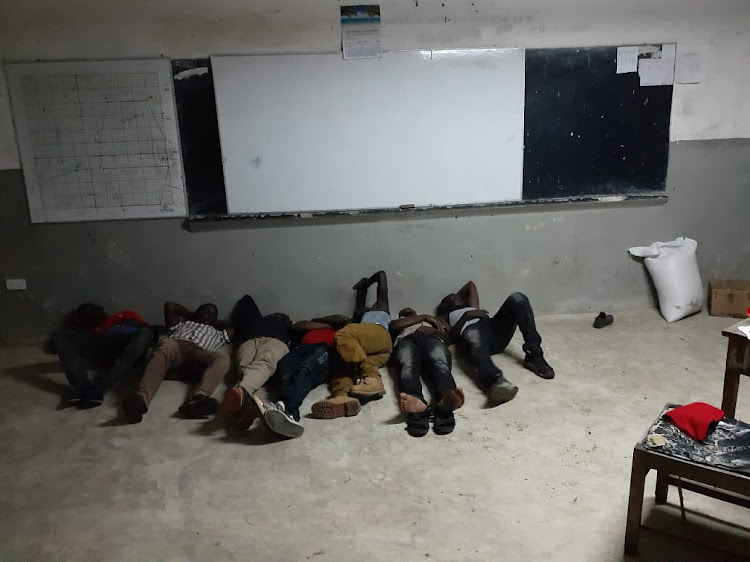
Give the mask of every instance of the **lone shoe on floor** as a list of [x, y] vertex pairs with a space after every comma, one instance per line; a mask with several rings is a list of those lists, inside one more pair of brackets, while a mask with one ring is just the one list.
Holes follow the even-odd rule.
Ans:
[[139, 394], [132, 394], [125, 398], [122, 405], [124, 414], [127, 421], [132, 424], [138, 423], [142, 421], [143, 415], [148, 411], [144, 400]]
[[200, 419], [215, 413], [218, 409], [218, 401], [215, 399], [202, 394], [195, 394], [189, 398], [179, 407], [178, 411], [186, 417], [192, 419]]
[[256, 419], [262, 416], [266, 406], [262, 400], [250, 394], [242, 387], [234, 387], [226, 391], [221, 406], [221, 412], [230, 417], [234, 417], [235, 424], [241, 429], [248, 429]]
[[312, 405], [311, 410], [313, 415], [318, 418], [325, 419], [332, 419], [345, 416], [349, 417], [357, 415], [361, 409], [361, 403], [355, 398], [347, 396], [337, 396], [335, 397], [320, 401]]
[[279, 402], [271, 402], [266, 404], [266, 410], [262, 418], [265, 425], [273, 432], [288, 438], [296, 438], [301, 436], [304, 431], [303, 425], [285, 412], [283, 403]]
[[609, 325], [613, 324], [613, 316], [606, 313], [602, 311], [595, 319], [593, 323], [594, 328], [600, 329]]
[[407, 431], [411, 436], [418, 437], [424, 437], [429, 431], [429, 421], [431, 413], [429, 408], [423, 412], [407, 414]]
[[361, 379], [359, 383], [353, 386], [349, 392], [350, 396], [364, 398], [381, 397], [385, 395], [384, 387], [381, 378], [369, 376], [366, 376]]
[[524, 367], [530, 370], [543, 379], [551, 379], [555, 377], [555, 373], [552, 367], [545, 360], [541, 349], [526, 352], [524, 363], [523, 362]]
[[502, 376], [494, 384], [487, 389], [487, 395], [490, 400], [497, 404], [502, 404], [511, 400], [515, 397], [519, 389]]

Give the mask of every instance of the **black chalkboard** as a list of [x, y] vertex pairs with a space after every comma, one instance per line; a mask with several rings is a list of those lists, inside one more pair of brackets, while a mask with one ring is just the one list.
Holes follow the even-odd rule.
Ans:
[[190, 216], [202, 215], [227, 214], [227, 207], [216, 105], [210, 59], [194, 59], [190, 60], [172, 60], [174, 92], [177, 110], [182, 157], [189, 211]]
[[526, 49], [525, 134], [524, 153], [523, 198], [529, 200], [615, 194], [636, 194], [665, 190], [669, 143], [669, 128], [673, 86], [640, 87], [638, 73], [616, 74], [617, 47], [598, 47], [594, 48]]

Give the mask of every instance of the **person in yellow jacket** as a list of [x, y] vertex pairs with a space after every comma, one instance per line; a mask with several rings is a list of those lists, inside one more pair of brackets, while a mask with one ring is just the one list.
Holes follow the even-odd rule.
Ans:
[[[334, 338], [336, 352], [344, 364], [342, 368], [334, 369], [330, 386], [332, 397], [312, 405], [312, 413], [318, 417], [327, 418], [354, 415], [358, 408], [350, 408], [352, 399], [363, 400], [383, 397], [385, 391], [379, 369], [386, 365], [392, 351], [392, 341], [389, 329], [391, 319], [389, 310], [387, 277], [385, 272], [380, 270], [368, 278], [363, 278], [352, 287], [356, 292], [356, 303], [353, 317], [354, 322], [345, 326], [337, 331]], [[367, 289], [373, 284], [377, 284], [376, 299], [372, 306], [366, 306]]]

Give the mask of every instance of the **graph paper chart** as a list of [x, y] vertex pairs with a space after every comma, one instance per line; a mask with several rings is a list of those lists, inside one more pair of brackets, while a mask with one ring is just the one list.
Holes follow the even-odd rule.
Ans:
[[186, 210], [183, 176], [179, 151], [178, 134], [169, 60], [8, 64], [9, 85], [32, 223], [185, 216]]

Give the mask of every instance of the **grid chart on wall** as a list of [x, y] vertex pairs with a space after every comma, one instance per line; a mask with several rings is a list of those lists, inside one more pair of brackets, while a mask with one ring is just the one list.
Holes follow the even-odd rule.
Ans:
[[185, 197], [169, 61], [130, 61], [14, 64], [8, 66], [9, 83], [32, 222], [49, 222], [180, 216], [186, 215]]

